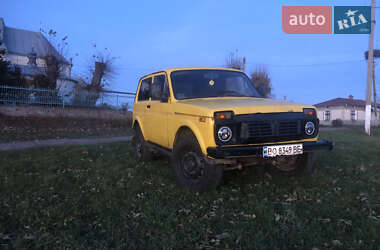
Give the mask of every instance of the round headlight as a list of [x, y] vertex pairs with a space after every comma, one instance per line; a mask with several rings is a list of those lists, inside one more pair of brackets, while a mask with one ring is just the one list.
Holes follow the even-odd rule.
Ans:
[[315, 126], [313, 122], [310, 121], [306, 123], [305, 126], [305, 133], [309, 136], [313, 135], [315, 131]]
[[220, 141], [224, 142], [228, 142], [232, 137], [232, 132], [230, 128], [225, 126], [220, 128], [219, 127], [218, 133], [218, 137]]

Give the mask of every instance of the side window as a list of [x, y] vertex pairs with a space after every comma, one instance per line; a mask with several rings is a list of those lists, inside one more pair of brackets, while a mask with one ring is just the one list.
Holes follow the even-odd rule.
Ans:
[[324, 120], [326, 121], [330, 121], [331, 117], [330, 111], [328, 110], [327, 109], [324, 113]]
[[158, 75], [154, 77], [154, 81], [152, 85], [152, 100], [160, 100], [161, 98], [162, 92], [166, 90], [164, 89], [168, 89], [166, 88], [165, 87], [166, 83], [166, 79], [165, 75]]
[[357, 120], [357, 111], [355, 110], [351, 110], [351, 120], [353, 121]]
[[151, 87], [152, 79], [151, 77], [143, 80], [142, 80], [139, 92], [138, 101], [147, 101], [151, 97], [150, 94], [151, 90], [150, 92]]

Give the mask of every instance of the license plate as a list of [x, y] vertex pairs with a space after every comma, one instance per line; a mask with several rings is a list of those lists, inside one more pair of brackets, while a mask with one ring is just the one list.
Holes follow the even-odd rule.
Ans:
[[303, 144], [288, 144], [286, 145], [264, 146], [263, 149], [263, 157], [265, 158], [269, 157], [273, 157], [287, 155], [294, 155], [303, 154]]

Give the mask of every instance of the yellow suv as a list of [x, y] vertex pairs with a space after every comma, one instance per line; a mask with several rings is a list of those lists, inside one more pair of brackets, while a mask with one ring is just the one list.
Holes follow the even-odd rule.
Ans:
[[139, 83], [133, 107], [133, 124], [134, 134], [132, 142], [136, 160], [149, 160], [154, 152], [164, 153], [170, 156], [177, 181], [181, 186], [194, 191], [206, 191], [214, 188], [221, 183], [224, 170], [238, 169], [252, 165], [269, 165], [280, 172], [288, 174], [310, 174], [313, 169], [314, 150], [332, 150], [332, 142], [318, 140], [318, 133], [319, 121], [316, 115], [315, 107], [265, 98], [260, 93], [261, 89], [254, 88], [248, 77], [242, 72], [238, 70], [222, 68], [174, 68], [143, 76]]

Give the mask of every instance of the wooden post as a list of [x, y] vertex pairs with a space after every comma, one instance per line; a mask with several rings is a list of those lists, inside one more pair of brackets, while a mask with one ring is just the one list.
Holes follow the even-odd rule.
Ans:
[[377, 104], [376, 97], [377, 99], [376, 92], [375, 76], [375, 62], [373, 62], [373, 73], [372, 71], [373, 75], [372, 77], [373, 79], [373, 88], [374, 94], [373, 92], [374, 98], [374, 105], [375, 111], [374, 109], [376, 119], [377, 117]]
[[371, 0], [371, 31], [369, 39], [368, 61], [367, 80], [366, 95], [366, 99], [365, 120], [365, 132], [369, 135], [370, 135], [371, 121], [371, 112], [372, 114], [371, 107], [371, 92], [372, 86], [371, 86], [373, 74], [373, 69], [374, 47], [373, 49], [374, 43], [374, 36], [375, 16], [375, 12], [376, 0]]

